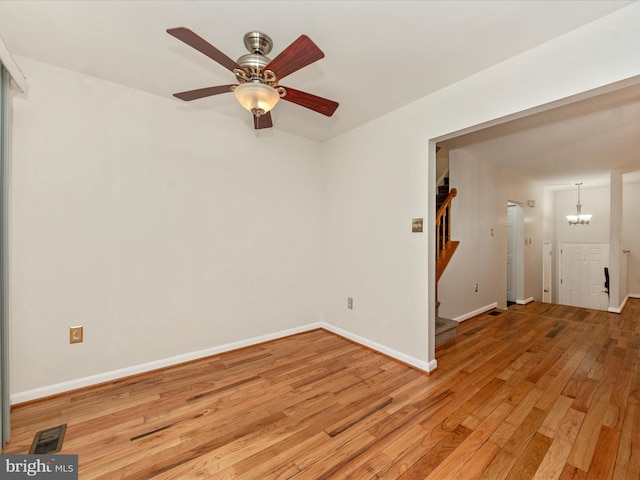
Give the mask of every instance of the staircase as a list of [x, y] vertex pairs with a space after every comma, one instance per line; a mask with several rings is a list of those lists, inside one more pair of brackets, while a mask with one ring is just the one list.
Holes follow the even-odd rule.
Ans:
[[440, 303], [437, 299], [437, 283], [441, 277], [459, 245], [459, 241], [453, 241], [451, 238], [451, 203], [457, 194], [457, 190], [449, 188], [449, 179], [447, 175], [442, 184], [438, 186], [438, 192], [436, 198], [436, 280], [436, 333], [435, 344], [438, 345], [456, 336], [458, 322], [448, 319], [440, 317], [438, 313]]
[[445, 177], [443, 184], [438, 186], [438, 193], [436, 197], [436, 274], [436, 282], [439, 280], [456, 250], [459, 245], [459, 241], [453, 241], [451, 238], [451, 203], [457, 194], [456, 188], [450, 189], [449, 184], [449, 178]]
[[456, 337], [457, 333], [457, 329], [458, 323], [457, 321], [441, 317], [438, 315], [438, 311], [440, 302], [436, 302], [436, 314], [435, 337], [435, 345], [439, 345], [451, 339]]
[[436, 195], [436, 211], [440, 210], [439, 209], [446, 200], [448, 195], [449, 195], [450, 191], [449, 177], [445, 176], [442, 181], [438, 187], [438, 191]]

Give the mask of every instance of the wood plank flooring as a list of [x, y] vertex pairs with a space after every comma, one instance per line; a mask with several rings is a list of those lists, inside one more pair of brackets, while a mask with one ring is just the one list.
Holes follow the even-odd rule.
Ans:
[[484, 314], [460, 324], [458, 337], [437, 348], [438, 370], [430, 376], [325, 331], [318, 330], [146, 374], [14, 407], [12, 411], [12, 438], [3, 453], [27, 453], [36, 431], [64, 423], [68, 425], [62, 452], [78, 454], [80, 479], [364, 479], [495, 480], [508, 479], [615, 480], [640, 478], [640, 299], [631, 299], [621, 315], [536, 302], [499, 311], [499, 315]]

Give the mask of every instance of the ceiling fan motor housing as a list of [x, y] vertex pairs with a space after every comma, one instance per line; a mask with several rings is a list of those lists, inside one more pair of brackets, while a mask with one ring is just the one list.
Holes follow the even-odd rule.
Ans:
[[273, 42], [266, 34], [255, 31], [249, 32], [244, 36], [244, 45], [251, 52], [238, 58], [237, 63], [242, 69], [235, 69], [234, 73], [240, 83], [252, 82], [261, 83], [265, 83], [274, 87], [277, 82], [275, 75], [272, 71], [263, 69], [272, 61], [266, 55], [272, 50]]
[[250, 53], [258, 53], [262, 55], [266, 55], [270, 53], [273, 47], [273, 43], [270, 37], [263, 33], [256, 31], [245, 33], [244, 40], [244, 44], [247, 49]]

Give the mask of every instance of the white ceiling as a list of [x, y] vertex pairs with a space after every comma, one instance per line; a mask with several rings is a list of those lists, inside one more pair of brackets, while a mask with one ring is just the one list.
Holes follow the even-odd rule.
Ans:
[[[370, 121], [441, 88], [628, 5], [632, 1], [539, 1], [153, 1], [20, 1], [1, 0], [0, 5], [0, 34], [11, 53], [59, 66], [171, 99], [174, 92], [235, 82], [231, 72], [166, 33], [167, 27], [186, 26], [234, 59], [246, 53], [242, 41], [244, 33], [258, 29], [274, 39], [272, 58], [304, 32], [325, 52], [325, 58], [287, 77], [286, 85], [340, 102], [340, 107], [331, 119], [284, 101], [271, 112], [276, 129], [318, 141], [326, 140]], [[528, 119], [502, 132], [473, 138], [483, 142], [478, 148], [490, 148], [500, 138], [503, 143], [504, 162], [516, 157], [537, 179], [545, 176], [536, 170], [542, 158], [553, 156], [556, 166], [561, 160], [574, 167], [586, 161], [583, 151], [599, 152], [618, 159], [638, 144], [624, 147], [633, 130], [622, 139], [618, 126], [614, 146], [582, 149], [581, 156], [568, 151], [565, 133], [552, 134], [544, 120]], [[185, 109], [207, 109], [244, 120], [251, 129], [251, 116], [237, 104], [233, 95], [220, 95], [183, 104]], [[515, 131], [527, 125], [555, 141], [550, 146], [526, 136], [532, 155], [526, 155]], [[574, 112], [570, 117], [573, 143], [580, 143], [581, 121]], [[557, 126], [563, 122], [556, 116], [549, 121]], [[584, 122], [600, 123], [590, 116]], [[627, 113], [638, 120], [637, 111]]]
[[640, 182], [640, 83], [569, 104], [451, 139], [439, 144], [449, 149], [469, 148], [475, 156], [502, 168], [511, 169], [554, 190], [573, 188], [576, 182], [583, 182], [585, 187], [609, 185], [611, 170], [621, 170], [626, 182]]

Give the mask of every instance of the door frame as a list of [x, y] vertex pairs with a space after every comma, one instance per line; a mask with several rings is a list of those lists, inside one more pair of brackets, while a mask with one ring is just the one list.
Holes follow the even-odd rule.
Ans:
[[11, 76], [0, 60], [0, 447], [10, 440], [10, 404], [9, 361], [9, 337], [7, 295], [8, 256], [7, 233], [8, 164], [9, 148], [9, 132], [10, 86]]

